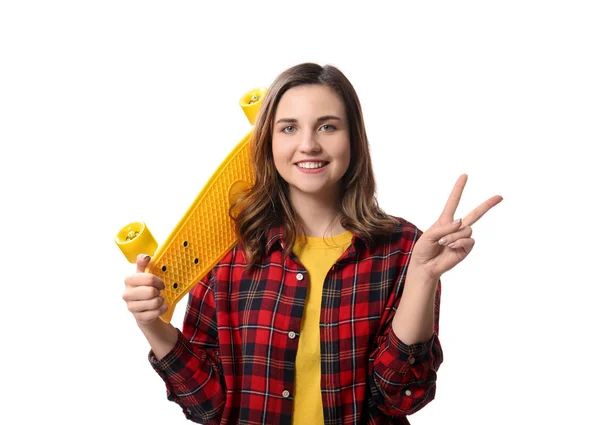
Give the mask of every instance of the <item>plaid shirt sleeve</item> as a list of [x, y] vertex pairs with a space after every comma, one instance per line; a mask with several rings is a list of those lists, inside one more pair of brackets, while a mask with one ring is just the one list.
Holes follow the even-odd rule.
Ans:
[[[438, 281], [435, 295], [434, 314], [434, 333], [428, 341], [409, 345], [404, 344], [393, 331], [392, 323], [400, 298], [402, 290], [393, 292], [399, 295], [393, 298], [393, 308], [389, 309], [387, 315], [382, 316], [382, 332], [376, 338], [377, 345], [372, 355], [373, 365], [370, 380], [374, 400], [382, 412], [390, 416], [404, 416], [412, 414], [419, 410], [434, 399], [436, 387], [437, 372], [443, 360], [442, 348], [438, 338], [439, 328], [439, 318], [441, 294], [441, 281]], [[422, 235], [421, 231], [417, 230], [417, 236]]]
[[178, 330], [179, 336], [175, 345], [169, 353], [159, 361], [151, 350], [149, 354], [149, 360], [152, 366], [165, 382], [166, 386], [168, 399], [180, 405], [187, 419], [197, 423], [202, 423], [207, 425], [218, 424], [225, 404], [225, 387], [218, 347], [215, 302], [210, 273], [203, 280], [190, 291], [187, 308], [186, 318], [183, 327], [183, 332]]
[[404, 344], [395, 334], [390, 326], [381, 346], [377, 350], [373, 370], [373, 376], [374, 382], [379, 392], [380, 409], [385, 413], [392, 416], [409, 415], [419, 410], [432, 400], [435, 396], [437, 372], [443, 360], [442, 352], [436, 329], [435, 333], [427, 342], [408, 345]]

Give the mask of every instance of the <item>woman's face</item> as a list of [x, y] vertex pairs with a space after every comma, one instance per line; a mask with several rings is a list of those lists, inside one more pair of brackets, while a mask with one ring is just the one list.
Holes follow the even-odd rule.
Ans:
[[349, 167], [350, 159], [350, 134], [344, 104], [337, 94], [327, 86], [313, 84], [294, 87], [285, 92], [281, 98], [276, 111], [272, 134], [272, 149], [276, 170], [289, 185], [292, 200], [299, 195], [314, 195], [319, 197], [326, 196], [334, 202], [339, 195], [339, 182]]

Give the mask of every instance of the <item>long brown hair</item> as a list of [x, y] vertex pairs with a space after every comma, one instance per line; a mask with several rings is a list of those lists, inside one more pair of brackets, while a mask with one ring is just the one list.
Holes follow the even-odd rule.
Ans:
[[272, 226], [282, 225], [285, 244], [284, 256], [289, 255], [297, 238], [305, 234], [300, 220], [293, 208], [289, 196], [288, 185], [278, 173], [275, 166], [272, 151], [272, 129], [278, 103], [285, 92], [293, 87], [308, 84], [321, 84], [334, 90], [344, 103], [350, 130], [351, 155], [349, 168], [341, 180], [341, 225], [346, 229], [365, 238], [370, 242], [374, 241], [375, 236], [391, 232], [396, 220], [381, 210], [375, 197], [376, 185], [371, 160], [370, 152], [359, 99], [351, 83], [341, 71], [332, 65], [321, 66], [314, 63], [304, 63], [292, 67], [282, 72], [269, 87], [264, 97], [256, 119], [251, 137], [251, 158], [256, 178], [253, 187], [232, 206], [232, 215], [240, 244], [246, 253], [249, 268], [259, 261], [264, 251], [267, 233]]

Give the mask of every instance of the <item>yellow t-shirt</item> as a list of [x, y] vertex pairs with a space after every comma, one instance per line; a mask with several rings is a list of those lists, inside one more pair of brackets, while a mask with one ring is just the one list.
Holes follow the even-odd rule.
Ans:
[[341, 234], [328, 238], [316, 237], [307, 237], [306, 243], [302, 247], [298, 241], [293, 247], [293, 251], [307, 271], [308, 278], [308, 288], [301, 326], [295, 365], [295, 383], [293, 403], [293, 425], [307, 424], [316, 425], [324, 424], [323, 408], [321, 390], [320, 327], [319, 329], [322, 293], [324, 280], [331, 267], [350, 245], [353, 235], [349, 230]]

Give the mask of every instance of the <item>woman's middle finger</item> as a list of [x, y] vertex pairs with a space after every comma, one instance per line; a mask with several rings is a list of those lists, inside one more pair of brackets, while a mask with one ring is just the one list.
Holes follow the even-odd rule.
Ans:
[[159, 296], [160, 292], [157, 288], [150, 286], [140, 286], [138, 287], [131, 287], [126, 290], [123, 295], [123, 300], [128, 301], [140, 301], [149, 300], [155, 298]]
[[448, 245], [448, 244], [463, 238], [470, 238], [472, 234], [472, 230], [471, 226], [465, 226], [455, 232], [441, 238], [438, 243], [443, 246]]
[[138, 301], [131, 301], [126, 304], [130, 312], [134, 313], [141, 312], [158, 309], [163, 305], [164, 301], [163, 297], [157, 297], [150, 300]]

